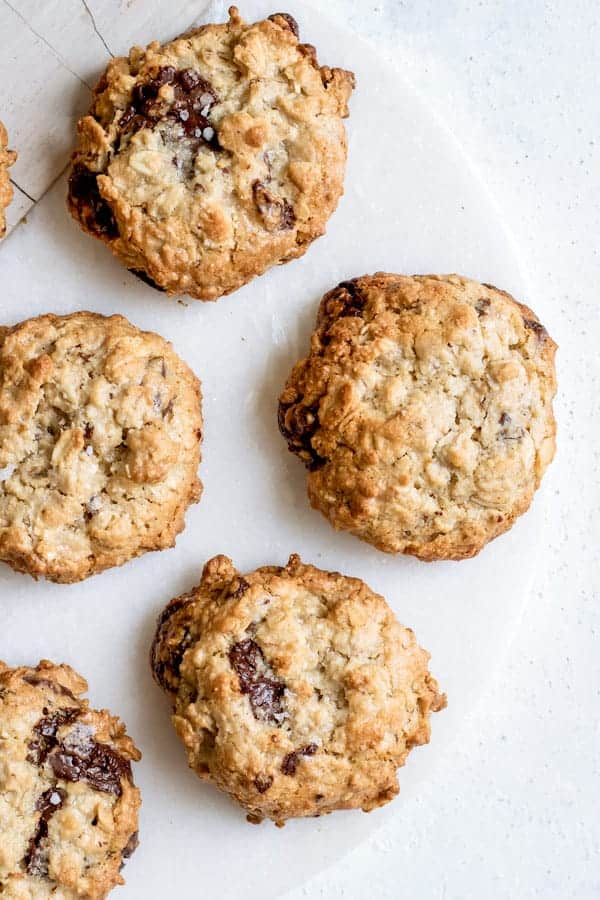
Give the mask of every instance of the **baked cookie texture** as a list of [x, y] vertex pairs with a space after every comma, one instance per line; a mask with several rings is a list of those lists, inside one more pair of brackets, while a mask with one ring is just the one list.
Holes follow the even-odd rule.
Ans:
[[197, 477], [202, 431], [201, 390], [197, 378], [161, 336], [137, 329], [121, 316], [104, 317], [87, 311], [65, 316], [46, 315], [0, 330], [0, 559], [18, 571], [60, 582], [75, 582], [146, 552], [171, 547], [183, 526], [187, 506], [201, 497], [201, 484]]
[[399, 624], [384, 599], [358, 579], [320, 570], [292, 555], [285, 567], [268, 566], [242, 576], [226, 556], [218, 556], [206, 563], [199, 586], [171, 602], [160, 616], [150, 659], [155, 679], [174, 703], [173, 724], [186, 749], [189, 765], [201, 778], [217, 785], [245, 808], [252, 823], [268, 817], [280, 825], [289, 817], [322, 815], [337, 809], [361, 808], [367, 812], [390, 801], [398, 792], [397, 768], [403, 765], [411, 749], [430, 740], [430, 712], [442, 709], [447, 702], [428, 670], [429, 654], [417, 645], [413, 632]]
[[91, 112], [78, 123], [78, 143], [69, 184], [68, 206], [86, 232], [104, 241], [127, 268], [163, 291], [212, 301], [235, 290], [270, 267], [302, 256], [312, 241], [321, 235], [342, 193], [346, 156], [346, 138], [342, 121], [354, 83], [353, 73], [318, 64], [314, 47], [299, 42], [297, 22], [285, 13], [254, 24], [245, 23], [234, 6], [227, 24], [202, 26], [166, 44], [152, 43], [145, 49], [134, 47], [127, 58], [112, 59], [96, 87]]
[[17, 158], [16, 152], [8, 149], [8, 136], [4, 125], [0, 120], [0, 239], [4, 237], [6, 230], [5, 210], [11, 202], [13, 195], [13, 191], [8, 170], [13, 165]]
[[0, 661], [0, 895], [8, 900], [43, 900], [50, 897], [65, 900], [105, 898], [113, 886], [125, 883], [119, 871], [137, 846], [140, 793], [133, 783], [131, 763], [142, 757], [121, 721], [106, 710], [94, 711], [81, 695], [87, 690], [87, 682], [68, 666], [43, 660], [38, 666], [10, 668]]
[[408, 276], [380, 273], [343, 282], [322, 298], [309, 354], [294, 367], [279, 401], [279, 427], [290, 448], [308, 466], [308, 499], [338, 529], [347, 530], [385, 552], [412, 554], [424, 560], [461, 559], [475, 555], [489, 541], [507, 530], [528, 507], [555, 450], [555, 422], [551, 403], [556, 389], [554, 358], [556, 346], [531, 310], [500, 289], [458, 276]]

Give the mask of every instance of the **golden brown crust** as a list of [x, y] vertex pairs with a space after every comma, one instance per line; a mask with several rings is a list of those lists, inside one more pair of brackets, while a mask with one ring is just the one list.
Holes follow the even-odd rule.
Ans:
[[0, 330], [0, 559], [18, 571], [60, 582], [77, 581], [151, 550], [171, 547], [183, 526], [187, 506], [200, 498], [202, 486], [197, 476], [202, 432], [201, 391], [198, 379], [161, 336], [137, 329], [121, 316], [108, 317], [81, 311], [67, 316], [46, 315]]
[[5, 210], [11, 202], [13, 195], [13, 191], [8, 170], [13, 165], [17, 158], [16, 152], [8, 149], [8, 137], [5, 127], [0, 120], [0, 239], [4, 237], [6, 230]]
[[383, 598], [358, 579], [306, 565], [294, 554], [285, 567], [263, 567], [242, 576], [227, 557], [219, 556], [207, 562], [198, 588], [171, 602], [160, 617], [151, 656], [154, 676], [174, 702], [173, 723], [187, 751], [189, 764], [199, 776], [226, 791], [246, 809], [253, 823], [267, 817], [280, 824], [290, 817], [320, 815], [339, 809], [363, 808], [366, 812], [390, 801], [398, 792], [397, 768], [403, 765], [412, 747], [429, 742], [431, 712], [444, 708], [446, 700], [428, 669], [429, 654], [419, 647], [411, 630], [400, 625]]
[[11, 900], [44, 900], [50, 898], [102, 900], [114, 886], [124, 882], [119, 870], [137, 845], [140, 793], [133, 783], [131, 764], [142, 756], [120, 721], [106, 710], [93, 710], [82, 696], [88, 685], [72, 668], [43, 660], [35, 667], [10, 668], [0, 661], [0, 881], [0, 893]]
[[348, 530], [386, 552], [414, 554], [424, 560], [461, 559], [475, 555], [488, 541], [507, 530], [528, 507], [555, 450], [555, 422], [551, 403], [556, 389], [554, 362], [556, 346], [531, 310], [502, 290], [457, 276], [405, 276], [381, 273], [344, 282], [323, 297], [309, 355], [295, 366], [280, 398], [279, 424], [289, 446], [309, 467], [308, 491], [311, 504], [325, 515], [336, 529]]
[[85, 231], [103, 240], [126, 267], [168, 294], [185, 294], [211, 301], [233, 291], [270, 267], [301, 256], [315, 237], [321, 236], [342, 192], [347, 144], [342, 122], [354, 81], [351, 73], [319, 66], [313, 49], [298, 42], [296, 22], [282, 13], [248, 26], [232, 6], [228, 23], [198, 28], [165, 45], [154, 42], [145, 49], [134, 47], [127, 58], [112, 59], [96, 88], [92, 109], [78, 124], [79, 143], [73, 161], [68, 204], [71, 212]]

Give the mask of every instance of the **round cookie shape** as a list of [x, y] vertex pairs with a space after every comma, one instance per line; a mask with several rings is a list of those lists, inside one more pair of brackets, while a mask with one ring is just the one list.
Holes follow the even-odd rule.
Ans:
[[18, 571], [60, 582], [75, 582], [148, 551], [172, 547], [183, 526], [187, 506], [200, 498], [202, 487], [197, 475], [202, 433], [201, 389], [199, 381], [166, 340], [154, 333], [140, 331], [122, 317], [80, 312], [65, 316], [46, 315], [0, 330], [0, 559]]
[[13, 191], [8, 170], [13, 165], [17, 158], [17, 153], [8, 149], [8, 136], [4, 125], [0, 120], [0, 239], [4, 237], [6, 230], [5, 210], [11, 202], [13, 195]]
[[397, 768], [403, 765], [411, 749], [430, 740], [430, 712], [442, 709], [447, 702], [428, 670], [429, 654], [417, 644], [413, 632], [399, 624], [384, 599], [359, 580], [306, 565], [294, 554], [285, 567], [265, 567], [241, 576], [227, 557], [218, 555], [206, 564], [198, 588], [172, 601], [160, 616], [150, 660], [155, 678], [174, 703], [173, 724], [186, 749], [189, 765], [202, 779], [212, 782], [242, 805], [253, 823], [268, 817], [280, 825], [292, 817], [321, 815], [339, 809], [361, 808], [367, 812], [390, 801], [398, 792]]
[[87, 682], [68, 666], [42, 660], [37, 667], [10, 668], [0, 661], [0, 892], [8, 900], [52, 898], [102, 900], [114, 886], [125, 883], [119, 871], [136, 848], [140, 794], [133, 782], [131, 762], [142, 757], [121, 721], [106, 710], [94, 711], [81, 695], [87, 691]]
[[254, 24], [246, 24], [233, 6], [228, 23], [197, 28], [164, 45], [154, 42], [145, 49], [134, 47], [127, 58], [112, 59], [96, 87], [91, 111], [78, 124], [78, 149], [74, 152], [68, 199], [69, 210], [85, 231], [104, 241], [125, 266], [148, 283], [170, 294], [186, 294], [202, 300], [214, 300], [235, 290], [270, 267], [302, 256], [312, 241], [321, 235], [343, 191], [347, 147], [342, 119], [348, 115], [347, 102], [355, 83], [352, 73], [318, 64], [314, 47], [299, 42], [297, 22], [288, 14], [277, 14]]
[[379, 273], [343, 282], [322, 298], [309, 354], [294, 367], [279, 401], [279, 427], [290, 448], [308, 467], [308, 494], [312, 506], [321, 511], [337, 530], [347, 530], [385, 552], [411, 554], [425, 560], [466, 558], [476, 555], [487, 542], [506, 531], [528, 507], [555, 450], [555, 421], [551, 404], [556, 390], [554, 359], [556, 346], [532, 311], [498, 288], [454, 275], [407, 276]]

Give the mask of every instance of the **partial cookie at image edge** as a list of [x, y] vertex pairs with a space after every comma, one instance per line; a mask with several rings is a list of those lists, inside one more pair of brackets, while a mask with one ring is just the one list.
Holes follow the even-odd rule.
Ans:
[[134, 784], [131, 764], [142, 757], [120, 719], [103, 710], [92, 710], [83, 695], [87, 690], [87, 682], [70, 667], [43, 660], [36, 667], [10, 667], [0, 661], [0, 787], [0, 823], [3, 837], [0, 849], [0, 893], [8, 898], [60, 896], [67, 900], [85, 896], [91, 900], [103, 900], [114, 886], [125, 883], [120, 870], [138, 846], [138, 814], [141, 801], [139, 789]]
[[6, 235], [6, 224], [5, 211], [13, 197], [13, 191], [8, 170], [15, 162], [17, 158], [17, 152], [8, 149], [8, 135], [4, 125], [0, 120], [0, 240]]

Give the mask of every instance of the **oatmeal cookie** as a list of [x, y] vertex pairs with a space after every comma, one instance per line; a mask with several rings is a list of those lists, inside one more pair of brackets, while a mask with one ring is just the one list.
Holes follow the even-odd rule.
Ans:
[[5, 127], [0, 120], [0, 239], [4, 237], [6, 230], [5, 210], [11, 202], [13, 196], [13, 192], [8, 171], [8, 168], [13, 165], [17, 158], [16, 152], [7, 149], [8, 136]]
[[219, 555], [206, 564], [199, 587], [169, 603], [159, 620], [151, 655], [154, 678], [173, 700], [175, 728], [186, 748], [189, 764], [199, 776], [227, 792], [246, 809], [251, 822], [267, 817], [280, 824], [290, 817], [322, 815], [337, 809], [361, 808], [367, 812], [388, 802], [398, 793], [397, 768], [403, 765], [412, 747], [429, 742], [431, 712], [445, 707], [445, 698], [428, 669], [429, 654], [417, 645], [413, 632], [399, 624], [384, 599], [358, 579], [319, 570], [293, 555], [285, 567], [265, 567], [241, 576], [227, 557]]
[[0, 330], [0, 559], [18, 571], [60, 582], [78, 581], [111, 566], [119, 565], [145, 552], [170, 547], [184, 526], [184, 514], [189, 504], [200, 499], [201, 484], [197, 477], [202, 431], [201, 393], [199, 381], [162, 336], [137, 329], [121, 316], [104, 317], [87, 311], [65, 316], [46, 315]]
[[517, 517], [526, 511], [555, 450], [555, 422], [551, 403], [556, 389], [554, 358], [556, 346], [532, 311], [498, 288], [457, 276], [408, 276], [380, 273], [343, 282], [322, 298], [309, 355], [294, 367], [279, 401], [279, 426], [291, 449], [308, 467], [308, 492], [311, 505], [322, 512], [336, 529], [347, 530], [386, 552], [411, 554], [425, 560], [461, 559], [475, 555], [489, 541], [509, 529]]
[[346, 139], [342, 119], [348, 115], [347, 103], [355, 82], [352, 73], [318, 64], [314, 47], [299, 42], [297, 22], [288, 14], [277, 14], [251, 25], [244, 22], [234, 6], [227, 24], [202, 26], [166, 44], [152, 43], [145, 49], [134, 47], [127, 58], [112, 59], [97, 86], [91, 111], [78, 124], [79, 139], [70, 177], [68, 203], [71, 213], [86, 232], [104, 241], [127, 268], [167, 294], [184, 294], [211, 301], [235, 290], [270, 267], [301, 256], [313, 240], [321, 235], [342, 193], [346, 156]]
[[133, 783], [131, 763], [142, 757], [120, 720], [106, 710], [94, 711], [81, 695], [87, 690], [87, 682], [71, 668], [44, 660], [35, 667], [10, 668], [0, 661], [0, 895], [8, 900], [42, 900], [48, 898], [97, 900], [106, 896], [113, 886], [124, 883], [119, 870], [137, 846], [138, 814], [141, 795]]

